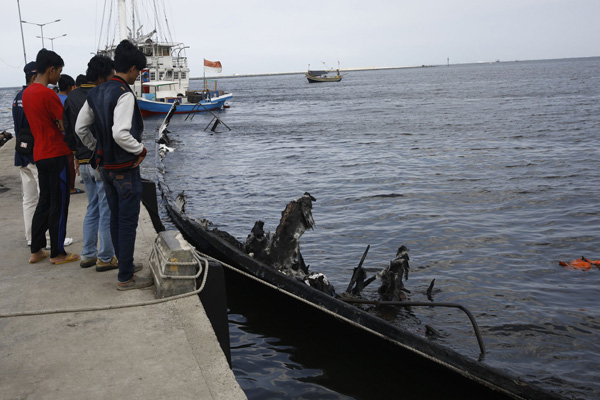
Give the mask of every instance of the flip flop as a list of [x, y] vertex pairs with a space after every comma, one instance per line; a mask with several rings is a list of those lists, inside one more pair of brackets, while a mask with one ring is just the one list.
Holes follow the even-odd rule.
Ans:
[[29, 262], [30, 264], [37, 263], [43, 260], [49, 256], [49, 253], [43, 250], [41, 258], [37, 259], [39, 260], [33, 261], [32, 262], [31, 258], [30, 256]]
[[79, 194], [84, 193], [86, 192], [78, 188], [75, 188], [74, 190], [69, 193], [72, 194]]
[[67, 258], [64, 259], [59, 261], [51, 261], [51, 264], [57, 265], [60, 264], [68, 263], [81, 260], [80, 259], [80, 256], [76, 254], [72, 253], [69, 253], [67, 257]]

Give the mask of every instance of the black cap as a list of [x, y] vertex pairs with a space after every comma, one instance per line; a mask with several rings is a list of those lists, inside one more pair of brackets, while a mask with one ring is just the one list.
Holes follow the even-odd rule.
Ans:
[[36, 74], [37, 72], [37, 66], [35, 61], [32, 61], [25, 65], [24, 70], [25, 74], [27, 75]]

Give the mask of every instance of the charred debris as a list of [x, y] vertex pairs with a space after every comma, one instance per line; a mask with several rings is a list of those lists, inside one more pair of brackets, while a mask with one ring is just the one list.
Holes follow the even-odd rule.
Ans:
[[[371, 246], [367, 246], [358, 266], [354, 268], [350, 282], [345, 292], [338, 294], [324, 274], [312, 271], [305, 263], [300, 251], [299, 240], [306, 230], [313, 229], [315, 224], [312, 215], [312, 203], [317, 200], [306, 191], [303, 196], [290, 202], [282, 213], [280, 222], [274, 234], [265, 230], [264, 221], [257, 221], [243, 244], [229, 233], [212, 226], [211, 222], [205, 219], [194, 220], [204, 229], [265, 265], [328, 295], [350, 304], [354, 304], [357, 308], [402, 307], [444, 307], [457, 308], [464, 312], [469, 318], [478, 341], [482, 357], [486, 352], [481, 334], [473, 315], [463, 305], [452, 303], [435, 303], [433, 297], [434, 279], [426, 291], [428, 302], [407, 301], [407, 295], [411, 292], [403, 286], [409, 275], [409, 263], [408, 248], [402, 245], [398, 249], [395, 257], [385, 269], [372, 271], [362, 266]], [[159, 128], [157, 135], [157, 167], [160, 172], [165, 172], [162, 162], [167, 153], [174, 150], [167, 146], [170, 142], [167, 135], [169, 121], [175, 111], [175, 104]], [[378, 290], [379, 300], [363, 299], [362, 294], [363, 290], [378, 278], [382, 281]], [[182, 191], [175, 199], [175, 205], [181, 213], [185, 213], [186, 197]], [[434, 328], [427, 327], [427, 336], [433, 338], [440, 335]], [[366, 276], [368, 272], [376, 273], [370, 277]]]
[[[362, 299], [362, 291], [370, 284], [379, 278], [381, 284], [377, 291], [379, 296], [378, 300], [371, 303], [405, 301], [410, 291], [405, 288], [404, 282], [408, 279], [409, 269], [409, 263], [408, 248], [403, 245], [398, 248], [395, 258], [391, 261], [387, 267], [376, 272], [362, 267], [371, 246], [367, 247], [357, 267], [354, 268], [349, 284], [344, 292], [339, 295], [324, 273], [311, 271], [304, 261], [300, 249], [300, 237], [309, 229], [314, 229], [315, 224], [312, 214], [312, 203], [317, 200], [309, 193], [305, 192], [303, 196], [288, 203], [282, 212], [280, 221], [274, 234], [266, 230], [263, 221], [256, 221], [243, 244], [227, 232], [214, 228], [210, 222], [206, 220], [199, 221], [205, 229], [209, 230], [255, 259], [287, 275], [331, 296], [345, 300]], [[433, 301], [432, 295], [434, 279], [427, 290], [428, 300]], [[179, 204], [186, 203], [182, 192], [176, 199]], [[368, 277], [369, 272], [374, 274]]]
[[[265, 230], [263, 221], [256, 221], [244, 243], [239, 242], [236, 238], [227, 232], [212, 226], [211, 222], [205, 219], [195, 221], [206, 229], [257, 260], [281, 272], [331, 296], [356, 304], [372, 304], [379, 305], [396, 303], [407, 300], [406, 293], [410, 294], [409, 290], [405, 288], [404, 283], [408, 278], [409, 268], [408, 248], [403, 245], [398, 248], [396, 256], [386, 268], [367, 278], [367, 272], [373, 272], [362, 267], [370, 247], [367, 247], [358, 266], [354, 270], [349, 284], [345, 292], [338, 294], [323, 273], [310, 271], [304, 260], [300, 251], [299, 240], [306, 230], [314, 228], [315, 223], [312, 216], [312, 203], [317, 200], [307, 191], [303, 196], [288, 203], [282, 214], [279, 224], [274, 234]], [[164, 170], [162, 160], [168, 152], [174, 150], [167, 146], [171, 141], [167, 135], [169, 122], [176, 110], [176, 104], [174, 104], [157, 130], [157, 156], [161, 161], [158, 165], [160, 170]], [[362, 300], [362, 291], [378, 277], [382, 285], [378, 288], [379, 300]], [[181, 213], [185, 213], [186, 197], [182, 191], [174, 200]], [[432, 281], [427, 292], [428, 301], [433, 302], [432, 293], [435, 280]]]
[[[361, 308], [372, 309], [394, 307], [446, 307], [459, 309], [467, 315], [471, 323], [479, 345], [481, 357], [486, 353], [485, 346], [475, 318], [468, 309], [459, 304], [435, 302], [433, 298], [434, 279], [426, 291], [428, 302], [407, 300], [407, 294], [411, 293], [404, 285], [409, 273], [409, 263], [408, 248], [403, 245], [398, 248], [395, 258], [388, 265], [380, 271], [364, 268], [363, 263], [371, 246], [367, 247], [357, 267], [353, 269], [353, 273], [348, 288], [339, 295], [323, 273], [311, 271], [305, 263], [300, 251], [299, 240], [306, 230], [313, 229], [315, 224], [312, 215], [312, 202], [317, 200], [306, 191], [303, 196], [290, 202], [283, 211], [279, 224], [274, 234], [265, 230], [264, 221], [256, 221], [250, 233], [243, 244], [230, 234], [215, 227], [207, 220], [196, 220], [203, 228], [264, 264], [284, 274], [328, 295]], [[378, 300], [362, 298], [362, 291], [379, 277]], [[425, 335], [431, 339], [441, 336], [440, 332], [427, 324]], [[185, 196], [182, 191], [175, 201], [182, 210], [185, 205]], [[368, 272], [377, 272], [370, 277], [366, 276]]]

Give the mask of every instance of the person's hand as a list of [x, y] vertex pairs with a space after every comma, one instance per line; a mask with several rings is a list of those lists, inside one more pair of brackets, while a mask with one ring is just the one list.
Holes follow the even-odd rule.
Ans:
[[134, 163], [132, 167], [133, 168], [138, 167], [143, 161], [145, 157], [146, 153], [144, 152], [143, 151], [143, 155], [139, 155], [135, 162]]
[[74, 165], [75, 171], [77, 176], [80, 176], [79, 168], [80, 166], [79, 161], [76, 157], [74, 160]]

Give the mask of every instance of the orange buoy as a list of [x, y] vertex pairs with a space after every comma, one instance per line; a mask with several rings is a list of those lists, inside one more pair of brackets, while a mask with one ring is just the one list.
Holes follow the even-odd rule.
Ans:
[[600, 268], [600, 261], [589, 260], [584, 257], [580, 257], [582, 258], [567, 262], [559, 261], [559, 265], [560, 265], [569, 269], [586, 270], [584, 271], [590, 270], [593, 266]]

